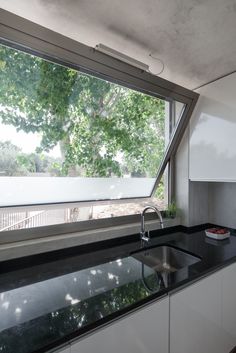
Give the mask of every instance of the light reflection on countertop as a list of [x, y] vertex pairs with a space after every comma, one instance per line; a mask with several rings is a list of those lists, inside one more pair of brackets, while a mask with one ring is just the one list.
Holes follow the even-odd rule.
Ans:
[[[143, 284], [141, 268], [141, 263], [132, 257], [126, 257], [117, 259], [104, 264], [99, 265], [34, 283], [0, 293], [0, 352], [12, 352], [17, 348], [17, 353], [26, 353], [33, 352], [42, 347], [42, 344], [47, 345], [64, 336], [68, 335], [81, 328], [135, 303], [149, 295]], [[145, 266], [145, 279], [148, 280], [156, 273], [150, 268]], [[21, 338], [27, 335], [27, 345]], [[154, 290], [159, 290], [158, 286], [154, 284]], [[38, 337], [34, 340], [35, 334]]]
[[156, 299], [169, 291], [190, 283], [203, 276], [236, 260], [236, 238], [233, 234], [229, 239], [216, 244], [206, 239], [204, 231], [189, 234], [178, 232], [152, 238], [151, 246], [159, 246], [164, 244], [184, 250], [201, 258], [201, 261], [172, 273], [169, 273], [164, 283], [155, 271], [129, 255], [141, 250], [140, 241], [135, 241], [124, 244], [95, 250], [57, 257], [56, 252], [47, 256], [42, 255], [33, 265], [34, 260], [30, 257], [30, 263], [19, 265], [19, 261], [13, 265], [8, 266], [0, 263], [0, 353], [27, 353], [46, 352], [50, 349], [78, 336], [152, 299]]

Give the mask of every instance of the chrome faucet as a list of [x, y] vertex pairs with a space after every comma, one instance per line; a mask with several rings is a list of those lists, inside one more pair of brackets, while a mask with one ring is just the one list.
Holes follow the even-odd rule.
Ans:
[[147, 210], [151, 209], [155, 211], [158, 216], [158, 217], [160, 221], [160, 225], [162, 229], [163, 227], [163, 221], [161, 213], [155, 206], [146, 206], [143, 210], [141, 214], [141, 229], [140, 234], [141, 240], [147, 243], [151, 240], [150, 239], [149, 231], [147, 231], [147, 235], [146, 236], [145, 223], [145, 214]]

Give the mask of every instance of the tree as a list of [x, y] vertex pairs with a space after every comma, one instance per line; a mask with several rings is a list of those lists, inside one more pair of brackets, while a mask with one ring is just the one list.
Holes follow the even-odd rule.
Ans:
[[21, 150], [16, 146], [9, 141], [1, 142], [0, 140], [0, 176], [17, 176], [24, 175], [25, 171], [18, 161], [17, 157], [19, 154]]
[[17, 155], [17, 160], [20, 165], [25, 169], [27, 173], [47, 173], [56, 176], [60, 175], [61, 163], [60, 159], [51, 157], [43, 154], [32, 153], [28, 154], [24, 153], [21, 153]]
[[17, 130], [41, 133], [41, 143], [37, 152], [49, 151], [59, 143], [61, 148], [63, 163], [60, 174], [68, 175], [95, 176], [121, 176], [128, 174], [135, 176], [143, 176], [154, 177], [158, 167], [164, 151], [164, 101], [97, 78], [19, 51], [2, 46], [0, 50], [0, 76], [1, 80], [0, 95], [1, 119], [3, 123], [15, 126]]
[[16, 146], [9, 141], [0, 141], [0, 176], [26, 176], [31, 174], [29, 173], [49, 173], [52, 175], [59, 175], [61, 166], [60, 161], [58, 159], [41, 154], [41, 155], [34, 153], [27, 154], [22, 152], [20, 148]]

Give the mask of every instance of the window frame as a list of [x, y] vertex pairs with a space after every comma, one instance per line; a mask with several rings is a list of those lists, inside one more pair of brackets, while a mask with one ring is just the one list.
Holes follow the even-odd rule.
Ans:
[[[157, 173], [156, 181], [150, 196], [146, 197], [125, 199], [108, 201], [110, 203], [122, 203], [148, 200], [153, 196], [167, 165], [169, 165], [168, 170], [168, 200], [171, 201], [174, 195], [174, 159], [176, 152], [194, 108], [198, 99], [198, 94], [183, 87], [147, 72], [109, 56], [94, 49], [62, 35], [2, 9], [0, 9], [0, 43], [63, 65], [92, 75], [96, 77], [106, 79], [110, 81], [149, 95], [171, 102], [177, 101], [185, 104], [185, 109], [176, 126], [173, 131], [171, 139], [166, 149], [164, 157]], [[77, 206], [95, 205], [107, 203], [107, 200], [101, 201], [83, 201], [76, 203]], [[35, 208], [41, 206], [38, 204], [33, 205], [15, 206], [0, 207], [4, 210], [9, 209]], [[61, 205], [65, 207], [76, 204], [73, 202], [62, 202]], [[42, 205], [45, 207], [56, 205], [52, 204]]]

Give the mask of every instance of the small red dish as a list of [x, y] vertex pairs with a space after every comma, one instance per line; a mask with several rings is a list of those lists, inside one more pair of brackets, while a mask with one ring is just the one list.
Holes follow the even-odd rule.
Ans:
[[215, 227], [213, 228], [212, 228], [205, 230], [206, 236], [207, 236], [214, 239], [219, 240], [223, 240], [230, 237], [230, 231], [228, 229], [224, 228], [221, 228]]

